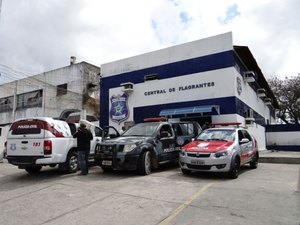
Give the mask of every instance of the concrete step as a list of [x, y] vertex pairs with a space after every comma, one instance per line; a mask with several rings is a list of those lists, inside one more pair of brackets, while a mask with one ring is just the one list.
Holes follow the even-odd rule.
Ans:
[[300, 149], [299, 152], [280, 151], [266, 150], [264, 150], [259, 152], [260, 157], [259, 160], [260, 163], [272, 163], [291, 164], [300, 164]]

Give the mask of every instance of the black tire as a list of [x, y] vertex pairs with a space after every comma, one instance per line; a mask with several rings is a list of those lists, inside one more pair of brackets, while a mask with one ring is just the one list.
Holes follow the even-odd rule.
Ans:
[[62, 170], [66, 173], [75, 173], [78, 169], [79, 165], [78, 167], [78, 157], [77, 152], [73, 151], [70, 151], [68, 155], [66, 161], [61, 167]]
[[181, 168], [182, 173], [185, 175], [190, 175], [191, 174], [191, 170], [189, 170]]
[[104, 171], [103, 172], [109, 173], [107, 172], [112, 172], [114, 170], [112, 168], [102, 167], [100, 168]]
[[150, 151], [145, 151], [140, 158], [138, 169], [139, 174], [144, 175], [149, 175], [151, 172], [151, 155]]
[[229, 178], [234, 179], [238, 178], [238, 175], [240, 167], [240, 159], [237, 157], [235, 157], [232, 162], [231, 165], [230, 171], [228, 173]]
[[34, 174], [39, 173], [42, 167], [43, 166], [29, 166], [24, 169], [29, 173]]
[[258, 167], [258, 163], [259, 157], [257, 153], [252, 160], [250, 162], [250, 166], [252, 169], [256, 169]]

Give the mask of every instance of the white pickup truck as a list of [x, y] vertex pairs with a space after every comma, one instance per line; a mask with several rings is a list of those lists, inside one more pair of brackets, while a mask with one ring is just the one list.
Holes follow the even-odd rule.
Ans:
[[[60, 169], [68, 173], [72, 173], [78, 171], [77, 154], [77, 140], [72, 136], [78, 127], [78, 123], [66, 123], [68, 122], [46, 117], [37, 117], [31, 118], [20, 119], [14, 122], [10, 127], [5, 144], [4, 155], [4, 161], [17, 166], [21, 169], [25, 169], [28, 173], [36, 173], [40, 171], [43, 166], [49, 166], [54, 167], [58, 164]], [[90, 155], [93, 159], [96, 147], [102, 140], [103, 134], [103, 129], [90, 122], [82, 119], [80, 122], [84, 122], [91, 131], [93, 135], [93, 139], [91, 143]], [[118, 132], [114, 128], [109, 128], [109, 131], [105, 132], [106, 135], [118, 135]]]

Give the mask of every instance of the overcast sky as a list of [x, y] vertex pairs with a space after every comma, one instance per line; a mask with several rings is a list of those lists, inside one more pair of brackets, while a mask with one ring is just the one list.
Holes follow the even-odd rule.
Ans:
[[248, 46], [253, 54], [266, 78], [276, 75], [281, 76], [293, 76], [300, 73], [300, 64], [298, 55], [300, 51], [300, 0], [294, 0], [196, 0], [78, 0], [2, 0], [0, 19], [0, 84], [25, 75], [33, 75], [69, 65], [71, 55], [77, 56], [77, 62], [85, 61], [98, 66], [102, 64], [171, 46], [231, 31], [233, 32], [234, 45]]

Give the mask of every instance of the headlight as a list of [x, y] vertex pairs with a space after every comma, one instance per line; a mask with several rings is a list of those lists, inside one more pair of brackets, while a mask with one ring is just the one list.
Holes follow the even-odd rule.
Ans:
[[129, 145], [124, 145], [123, 152], [129, 152], [136, 148], [136, 145], [134, 144], [127, 144]]
[[221, 151], [223, 152], [219, 152], [215, 153], [215, 157], [217, 158], [227, 156], [229, 155], [229, 152], [227, 151]]

